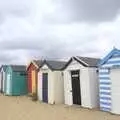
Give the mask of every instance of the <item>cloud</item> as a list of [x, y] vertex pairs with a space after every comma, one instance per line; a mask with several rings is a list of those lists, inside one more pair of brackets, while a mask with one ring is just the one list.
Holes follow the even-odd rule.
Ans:
[[33, 0], [24, 0], [26, 1], [22, 0], [16, 0], [18, 1], [14, 0], [3, 0], [5, 1], [0, 1], [0, 14], [1, 12], [4, 16], [5, 15], [11, 14], [17, 16], [21, 16], [24, 15], [22, 16], [26, 15], [24, 14], [29, 15], [30, 9], [31, 6], [33, 2], [31, 1]]
[[57, 6], [58, 7], [54, 8], [55, 10], [51, 15], [47, 16], [48, 21], [49, 21], [53, 23], [63, 23], [80, 22], [99, 22], [110, 21], [114, 20], [119, 13], [120, 9], [120, 1], [116, 0], [56, 0], [56, 2], [55, 6]]
[[69, 58], [69, 57], [78, 55], [83, 56], [101, 57], [110, 50], [111, 50], [114, 45], [120, 48], [119, 37], [120, 25], [119, 20], [120, 22], [119, 8], [120, 2], [115, 0], [114, 1], [110, 0], [103, 1], [103, 0], [99, 1], [95, 0], [54, 0], [40, 0], [5, 0], [0, 2], [0, 49], [1, 53], [0, 58], [0, 64], [5, 63], [20, 64], [27, 63], [29, 60], [34, 59], [46, 58], [53, 59]]

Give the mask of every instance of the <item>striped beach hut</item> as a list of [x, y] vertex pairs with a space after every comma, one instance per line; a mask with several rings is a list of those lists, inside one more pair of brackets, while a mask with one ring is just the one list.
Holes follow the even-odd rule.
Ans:
[[119, 50], [115, 48], [110, 52], [110, 53], [99, 62], [99, 94], [100, 104], [100, 108], [102, 111], [106, 111], [111, 112], [116, 114], [120, 114], [120, 109], [119, 105], [120, 97], [120, 66], [119, 68], [120, 64], [120, 50]]

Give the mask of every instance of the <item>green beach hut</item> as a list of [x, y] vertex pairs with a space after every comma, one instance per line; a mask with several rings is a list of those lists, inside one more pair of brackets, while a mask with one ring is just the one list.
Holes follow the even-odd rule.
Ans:
[[19, 96], [20, 95], [26, 95], [27, 93], [27, 79], [26, 70], [26, 66], [20, 65], [8, 65], [5, 72], [6, 72], [6, 76], [4, 77], [6, 77], [5, 82], [5, 89], [4, 94], [7, 95]]

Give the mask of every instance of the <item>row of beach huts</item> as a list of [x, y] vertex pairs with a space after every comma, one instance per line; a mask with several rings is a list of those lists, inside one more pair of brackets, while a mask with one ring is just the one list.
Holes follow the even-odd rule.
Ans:
[[1, 92], [5, 95], [13, 96], [26, 95], [36, 95], [38, 99], [38, 100], [51, 104], [62, 104], [71, 105], [76, 104], [86, 108], [99, 108], [103, 111], [107, 111], [116, 114], [120, 114], [120, 102], [119, 104], [120, 98], [120, 50], [114, 48], [111, 52], [102, 59], [93, 58], [87, 57], [81, 57], [79, 56], [71, 57], [69, 61], [65, 62], [64, 61], [48, 60], [32, 60], [27, 66], [19, 65], [2, 65], [0, 71], [0, 88]]

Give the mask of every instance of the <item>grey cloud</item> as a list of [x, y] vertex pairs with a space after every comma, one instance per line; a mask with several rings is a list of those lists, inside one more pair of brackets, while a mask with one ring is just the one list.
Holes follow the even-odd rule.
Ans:
[[40, 38], [30, 37], [32, 38], [26, 37], [28, 38], [24, 37], [12, 39], [1, 41], [0, 42], [0, 49], [3, 50], [21, 50], [19, 49], [28, 50], [39, 50], [37, 49], [44, 50], [49, 50], [53, 48], [53, 49], [57, 48], [61, 48], [59, 47], [63, 45], [64, 46], [65, 46], [64, 41], [59, 41], [61, 40], [57, 37], [54, 37], [51, 35], [52, 36], [48, 35], [50, 36], [45, 36], [42, 38], [38, 37]]
[[17, 39], [8, 40], [0, 41], [0, 49], [13, 50], [20, 50], [21, 49], [28, 50], [32, 49], [30, 50], [39, 49], [43, 49], [43, 45], [42, 47], [43, 43], [42, 45], [40, 44], [38, 44], [40, 40], [41, 39], [36, 38], [38, 39], [34, 38], [15, 38]]
[[4, 16], [1, 12], [0, 15], [0, 26], [4, 21]]
[[[37, 39], [29, 38], [20, 38], [13, 40], [9, 40], [0, 42], [0, 49], [2, 54], [0, 56], [0, 63], [5, 63], [9, 64], [10, 63], [14, 63], [18, 64], [23, 62], [22, 59], [30, 59], [28, 58], [35, 59], [42, 59], [40, 58], [47, 59], [55, 59], [68, 58], [72, 56], [83, 56], [87, 55], [90, 56], [95, 57], [101, 52], [97, 47], [98, 44], [96, 40], [96, 36], [91, 37], [93, 36], [82, 37], [78, 39], [74, 38], [71, 38], [74, 40], [66, 41], [62, 41], [58, 38], [56, 37], [52, 37], [52, 39], [49, 35], [49, 37], [45, 37], [44, 39], [36, 38]], [[99, 55], [100, 57], [100, 54]]]
[[[58, 3], [60, 7], [59, 6], [57, 10], [56, 8], [56, 13], [57, 15], [53, 17], [51, 17], [51, 15], [49, 20], [54, 23], [57, 22], [67, 22], [65, 23], [74, 22], [80, 22], [78, 21], [85, 22], [96, 22], [111, 21], [119, 14], [120, 6], [120, 1], [118, 0], [56, 0]], [[62, 10], [62, 14], [61, 12]]]
[[[88, 35], [90, 36], [85, 35], [87, 36], [83, 36], [78, 39], [78, 37], [74, 37], [66, 38], [70, 40], [66, 40], [64, 37], [62, 41], [59, 37], [52, 36], [48, 36], [43, 38], [17, 38], [13, 40], [10, 40], [0, 41], [0, 49], [3, 50], [14, 50], [12, 51], [20, 50], [29, 51], [27, 52], [31, 55], [29, 56], [39, 57], [52, 58], [50, 57], [54, 58], [67, 57], [73, 55], [71, 56], [83, 54], [87, 52], [92, 52], [90, 51], [91, 49], [93, 53], [95, 49], [92, 48], [93, 43], [95, 43], [97, 37], [94, 35], [92, 36]], [[84, 49], [82, 48], [85, 47]], [[87, 50], [89, 51], [86, 51]]]
[[[97, 38], [101, 36], [102, 33], [101, 32], [102, 30], [97, 29], [97, 26], [89, 26], [89, 25], [85, 23], [86, 27], [82, 26], [82, 21], [85, 22], [90, 22], [90, 21], [94, 22], [98, 22], [111, 20], [115, 18], [119, 11], [120, 2], [115, 0], [114, 1], [110, 0], [104, 0], [106, 1], [100, 0], [60, 0], [60, 2], [56, 3], [57, 8], [54, 15], [54, 13], [49, 13], [42, 16], [41, 14], [39, 17], [39, 9], [34, 9], [36, 10], [30, 9], [29, 1], [27, 0], [28, 6], [20, 4], [19, 7], [13, 6], [10, 4], [11, 7], [6, 7], [2, 10], [0, 1], [0, 20], [1, 24], [4, 20], [4, 17], [8, 14], [12, 15], [12, 19], [9, 23], [9, 16], [7, 19], [0, 30], [0, 52], [1, 50], [0, 59], [0, 63], [19, 63], [24, 61], [25, 59], [30, 58], [37, 58], [35, 59], [43, 58], [54, 59], [67, 58], [78, 55], [83, 56], [87, 55], [90, 56], [90, 55], [94, 57], [99, 56], [103, 53], [99, 50], [103, 50], [104, 44], [104, 43], [99, 45]], [[19, 21], [20, 23], [16, 24], [12, 21], [18, 22], [17, 21], [16, 17], [24, 17], [28, 15], [33, 14], [28, 17], [27, 22], [24, 18]], [[58, 25], [54, 25], [48, 24], [43, 22], [43, 25], [40, 20], [46, 20], [46, 22], [51, 21], [54, 23], [56, 22]], [[76, 22], [76, 25], [72, 24], [67, 25], [63, 24], [62, 24], [63, 28], [59, 24], [62, 22], [63, 23]], [[38, 14], [33, 15], [36, 11]], [[20, 25], [22, 26], [23, 25], [25, 27], [20, 27]], [[110, 45], [107, 43], [105, 43], [106, 44], [108, 44], [108, 48]], [[30, 10], [32, 11], [30, 14]], [[91, 28], [94, 27], [94, 29]], [[119, 38], [119, 36], [116, 37]], [[36, 17], [35, 19], [33, 18]], [[33, 22], [28, 22], [31, 21]], [[10, 26], [8, 25], [11, 24]], [[10, 32], [7, 31], [9, 30]], [[18, 37], [21, 36], [23, 37]]]
[[0, 25], [2, 21], [3, 23], [4, 21], [6, 17], [6, 16], [11, 15], [17, 17], [25, 17], [30, 15], [31, 9], [31, 4], [32, 0], [24, 0], [26, 1], [22, 0], [15, 0], [17, 1], [11, 0], [3, 0], [5, 1], [0, 1]]
[[10, 55], [9, 51], [3, 50], [2, 52], [1, 50], [0, 57], [0, 64], [10, 64], [13, 60], [17, 59], [17, 57]]
[[20, 17], [25, 17], [30, 15], [30, 10], [28, 8], [24, 8], [22, 9], [14, 10], [14, 9], [10, 11], [10, 15], [11, 14], [17, 17], [17, 16]]

